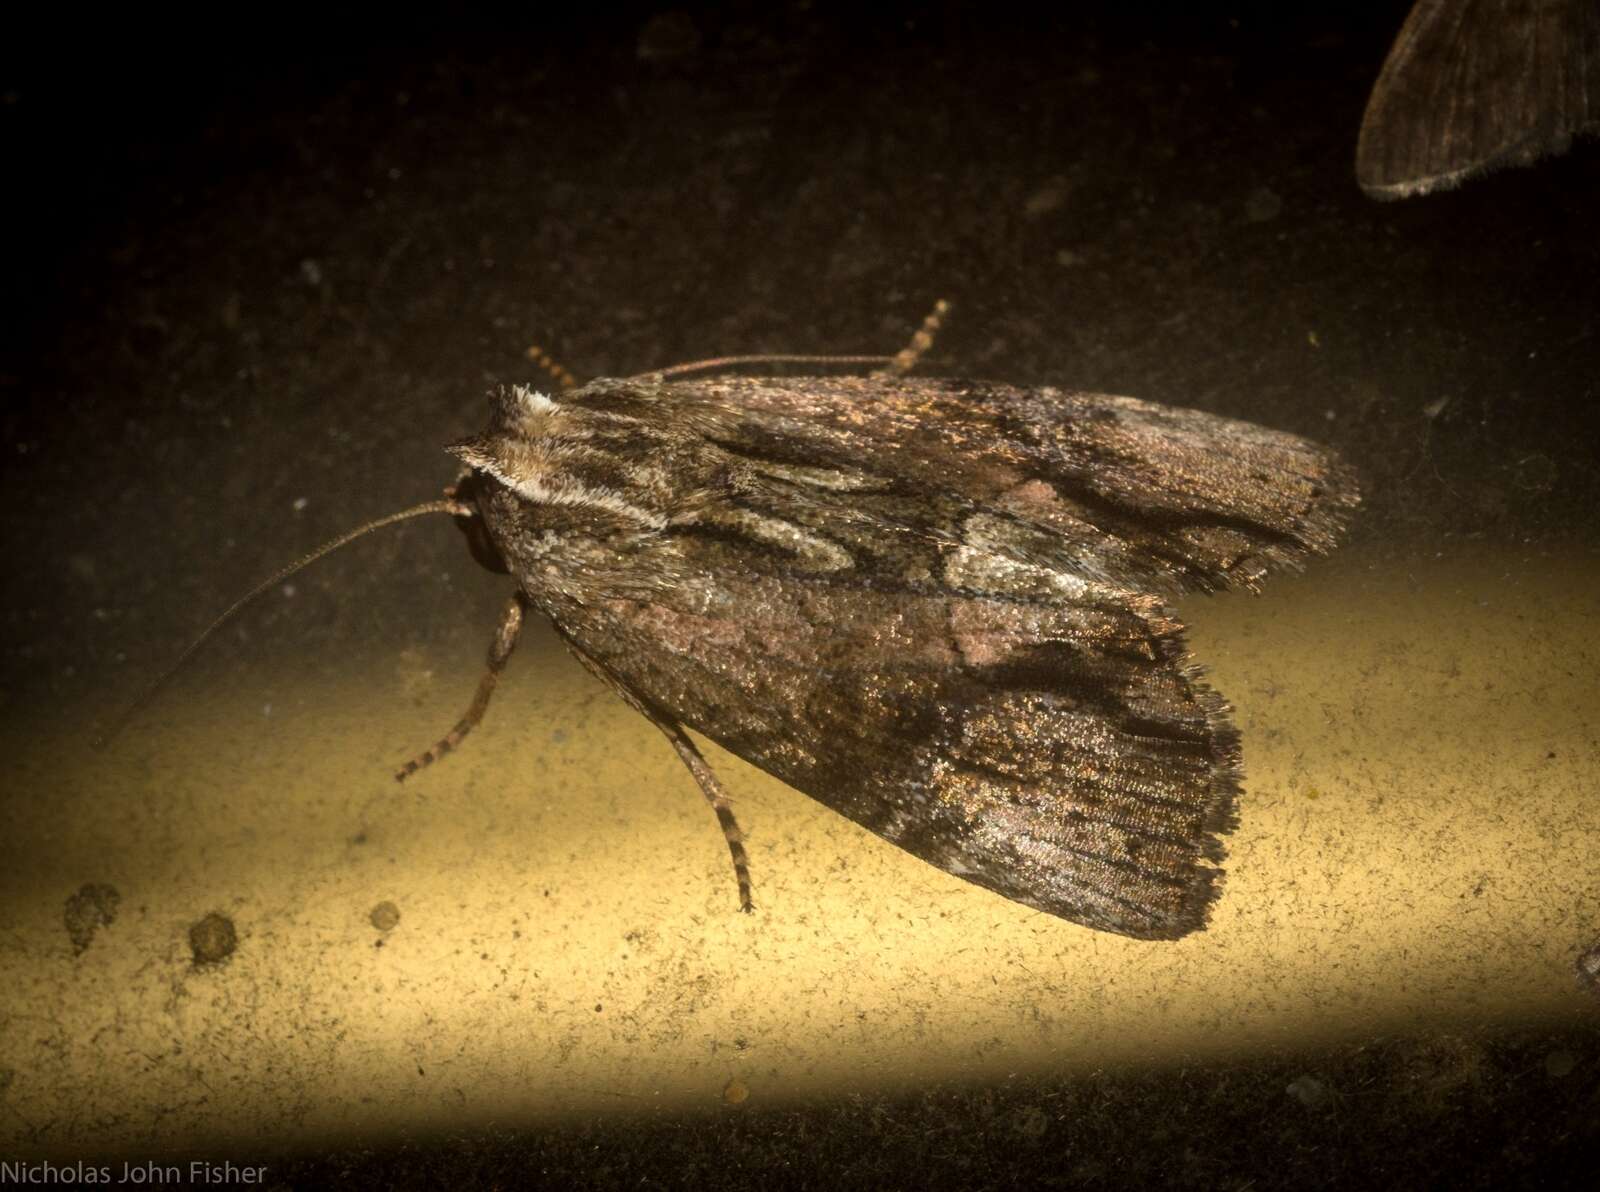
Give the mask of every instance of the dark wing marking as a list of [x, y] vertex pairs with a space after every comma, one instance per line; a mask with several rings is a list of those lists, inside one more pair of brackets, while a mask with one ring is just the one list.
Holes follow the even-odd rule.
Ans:
[[1470, 176], [1501, 166], [1527, 163], [1547, 154], [1564, 152], [1573, 136], [1600, 128], [1600, 4], [1593, 0], [1418, 0], [1398, 35], [1371, 94], [1360, 131], [1356, 166], [1358, 182], [1367, 194], [1380, 199], [1402, 198], [1454, 187]]

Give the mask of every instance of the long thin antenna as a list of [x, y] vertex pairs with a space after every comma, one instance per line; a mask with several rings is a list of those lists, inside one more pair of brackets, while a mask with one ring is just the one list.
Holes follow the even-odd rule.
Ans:
[[663, 369], [651, 370], [628, 379], [635, 380], [658, 377], [662, 378], [711, 369], [762, 364], [801, 364], [846, 365], [891, 364], [896, 357], [877, 355], [825, 355], [760, 354], [717, 358], [676, 365]]
[[[939, 299], [907, 346], [894, 356], [857, 355], [762, 354], [721, 357], [681, 364], [647, 372], [628, 379], [665, 378], [698, 371], [765, 364], [810, 364], [836, 366], [880, 365], [882, 374], [901, 375], [910, 370], [931, 347], [935, 336], [951, 307], [947, 300]], [[542, 364], [546, 362], [529, 349], [530, 357]]]
[[372, 520], [318, 547], [298, 560], [286, 566], [239, 598], [207, 627], [179, 656], [175, 662], [142, 692], [138, 698], [114, 721], [110, 729], [95, 741], [96, 747], [104, 747], [116, 738], [137, 713], [147, 706], [209, 638], [244, 607], [295, 573], [333, 551], [368, 533], [400, 521], [432, 513], [445, 513], [457, 516], [472, 516], [477, 513], [473, 506], [448, 498], [428, 502]]

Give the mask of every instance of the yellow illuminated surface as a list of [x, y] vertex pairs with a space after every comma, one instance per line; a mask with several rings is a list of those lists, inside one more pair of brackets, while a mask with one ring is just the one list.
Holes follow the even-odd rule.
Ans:
[[[1600, 806], [1596, 791], [1599, 566], [1582, 551], [1511, 557], [1459, 550], [1395, 566], [1350, 552], [1251, 596], [1186, 601], [1195, 651], [1239, 712], [1248, 774], [1226, 890], [1209, 930], [1174, 944], [1127, 941], [1056, 920], [939, 873], [713, 747], [707, 753], [732, 793], [749, 842], [758, 913], [740, 916], [726, 849], [710, 809], [661, 736], [592, 680], [543, 630], [529, 634], [482, 727], [459, 753], [399, 787], [391, 770], [453, 723], [477, 679], [477, 658], [428, 658], [403, 650], [323, 689], [254, 658], [233, 657], [222, 687], [182, 684], [107, 753], [91, 752], [87, 725], [7, 725], [0, 847], [0, 1151], [12, 1156], [185, 1151], [557, 1121], [565, 1115], [720, 1107], [732, 1087], [754, 1104], [1121, 1063], [1166, 1063], [1399, 1032], [1595, 1015], [1573, 978], [1573, 957], [1600, 935]], [[88, 881], [115, 885], [120, 913], [76, 958], [63, 923], [64, 900]], [[238, 951], [218, 967], [193, 966], [187, 929], [211, 910], [236, 923]], [[387, 900], [401, 917], [384, 933], [368, 917]]]

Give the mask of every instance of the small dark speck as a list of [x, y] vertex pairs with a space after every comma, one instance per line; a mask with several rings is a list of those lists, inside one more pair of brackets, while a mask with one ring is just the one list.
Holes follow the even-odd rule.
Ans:
[[199, 966], [219, 963], [228, 958], [237, 949], [237, 933], [232, 920], [218, 913], [212, 911], [189, 928], [189, 937], [194, 963]]
[[356, 834], [350, 838], [351, 845], [363, 845], [367, 843], [367, 834], [363, 831]]
[[480, 959], [487, 961], [491, 958], [487, 952], [480, 953]]
[[597, 1003], [594, 1008], [596, 1013], [602, 1012], [603, 1008], [602, 1004]]
[[551, 731], [550, 735], [550, 739], [553, 743], [558, 744], [564, 743], [567, 739], [568, 735], [565, 729], [558, 728]]
[[114, 886], [104, 883], [87, 883], [66, 900], [63, 917], [66, 929], [74, 948], [74, 955], [81, 955], [88, 947], [99, 928], [114, 923], [121, 895]]
[[701, 47], [702, 35], [689, 14], [680, 10], [669, 10], [650, 17], [642, 26], [637, 36], [636, 53], [641, 61], [662, 61], [685, 57], [693, 54]]
[[1303, 1074], [1290, 1083], [1285, 1090], [1288, 1095], [1306, 1108], [1314, 1110], [1326, 1107], [1331, 1099], [1331, 1094], [1327, 1085], [1314, 1076]]
[[1044, 1111], [1035, 1106], [1029, 1106], [1021, 1109], [1012, 1115], [1012, 1129], [1015, 1134], [1023, 1138], [1034, 1140], [1041, 1138], [1047, 1133], [1050, 1125], [1050, 1119]]
[[1260, 187], [1251, 193], [1246, 202], [1246, 218], [1253, 223], [1267, 222], [1276, 218], [1282, 212], [1283, 204], [1281, 197], [1268, 187]]
[[400, 913], [395, 903], [388, 900], [384, 900], [375, 905], [369, 913], [369, 920], [373, 927], [383, 932], [388, 932], [396, 926], [400, 920]]

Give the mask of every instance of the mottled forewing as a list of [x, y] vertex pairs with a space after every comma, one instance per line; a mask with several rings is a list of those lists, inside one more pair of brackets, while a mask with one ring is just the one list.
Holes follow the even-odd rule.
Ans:
[[1594, 0], [1419, 0], [1399, 33], [1370, 96], [1357, 143], [1357, 182], [1372, 197], [1391, 200], [1449, 188], [1483, 171], [1564, 151], [1574, 136], [1600, 128], [1600, 4]]
[[[1198, 411], [1105, 394], [960, 380], [844, 377], [804, 379], [801, 384], [740, 377], [674, 385], [661, 396], [702, 434], [778, 477], [832, 471], [820, 483], [865, 493], [877, 489], [918, 498], [954, 493], [990, 515], [1027, 523], [1039, 531], [1029, 538], [1011, 533], [1012, 544], [1040, 562], [1121, 584], [1165, 592], [1255, 586], [1267, 572], [1332, 548], [1358, 498], [1354, 477], [1332, 452], [1298, 436]], [[967, 533], [984, 531], [982, 518]]]

